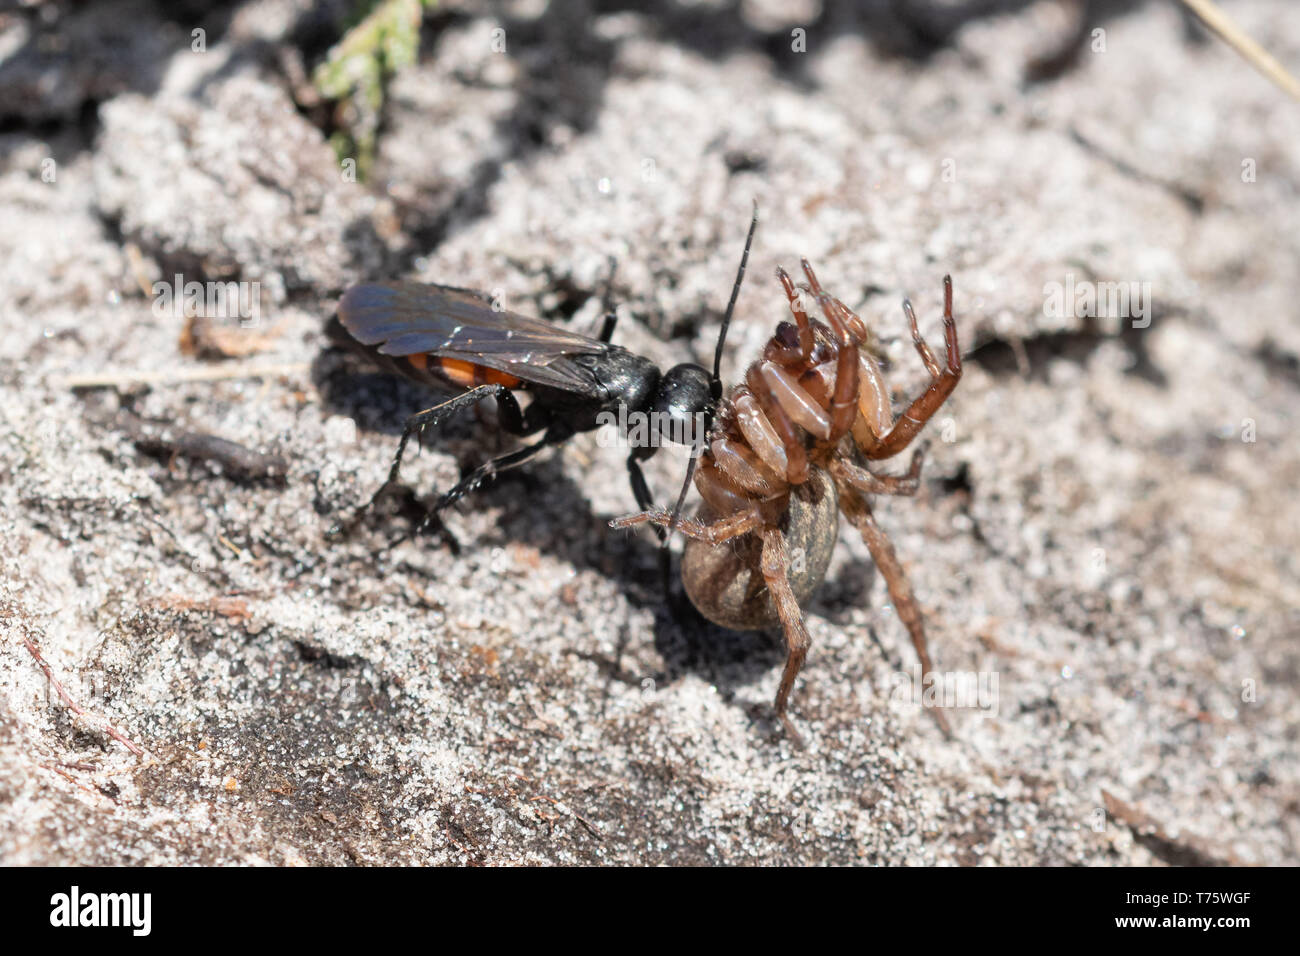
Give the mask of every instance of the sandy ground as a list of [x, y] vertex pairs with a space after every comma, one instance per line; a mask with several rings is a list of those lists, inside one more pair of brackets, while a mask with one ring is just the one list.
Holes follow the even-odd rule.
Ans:
[[[1297, 862], [1300, 589], [1298, 200], [1300, 108], [1165, 3], [1094, 4], [1084, 50], [1055, 77], [1027, 80], [1026, 67], [1067, 42], [1074, 6], [1052, 3], [815, 3], [578, 4], [545, 14], [537, 3], [451, 5], [427, 16], [419, 63], [394, 80], [374, 175], [363, 185], [343, 177], [302, 79], [338, 34], [330, 15], [278, 0], [220, 6], [44, 3], [0, 17], [0, 839], [0, 863], [691, 863], [1100, 864]], [[350, 538], [327, 532], [381, 483], [404, 416], [431, 403], [429, 392], [373, 374], [330, 347], [322, 329], [342, 288], [359, 279], [404, 275], [497, 291], [513, 309], [594, 330], [609, 256], [618, 256], [619, 342], [666, 365], [710, 356], [753, 198], [763, 218], [723, 369], [734, 382], [785, 311], [772, 269], [811, 257], [825, 285], [863, 313], [882, 338], [898, 403], [925, 385], [898, 303], [909, 294], [936, 342], [942, 274], [952, 272], [967, 375], [934, 424], [923, 493], [877, 505], [920, 596], [937, 667], [997, 681], [986, 707], [953, 712], [953, 739], [897, 693], [915, 658], [862, 542], [844, 528], [828, 581], [806, 609], [813, 644], [792, 708], [809, 748], [796, 750], [770, 720], [782, 655], [779, 636], [674, 622], [657, 588], [654, 539], [606, 526], [633, 506], [620, 452], [589, 434], [471, 498], [447, 517], [460, 551], [431, 536], [379, 553], [459, 471], [505, 446], [486, 416], [462, 415], [404, 469], [404, 491]], [[187, 323], [140, 288], [175, 275], [259, 283], [260, 315], [196, 350], [182, 341]], [[1300, 22], [1287, 0], [1224, 0], [1227, 10], [1294, 70], [1300, 69]], [[175, 452], [179, 434], [214, 434], [281, 463], [261, 477]], [[1142, 300], [1090, 319], [1052, 308], [1052, 289], [1114, 282], [1146, 290]], [[649, 470], [660, 498], [681, 479], [683, 455], [664, 451]], [[39, 652], [78, 709], [65, 704], [32, 653]], [[115, 388], [72, 388], [84, 376], [116, 376]]]

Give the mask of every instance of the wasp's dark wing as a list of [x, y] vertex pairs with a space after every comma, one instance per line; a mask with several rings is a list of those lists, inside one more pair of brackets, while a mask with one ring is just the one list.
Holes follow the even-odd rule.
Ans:
[[338, 306], [338, 318], [354, 339], [388, 356], [407, 356], [421, 353], [460, 360], [505, 372], [527, 382], [555, 387], [580, 394], [594, 394], [601, 387], [587, 368], [570, 360], [574, 355], [606, 353], [611, 347], [603, 342], [514, 312], [495, 310], [487, 296], [469, 290], [403, 281], [387, 281], [353, 286], [345, 292]]

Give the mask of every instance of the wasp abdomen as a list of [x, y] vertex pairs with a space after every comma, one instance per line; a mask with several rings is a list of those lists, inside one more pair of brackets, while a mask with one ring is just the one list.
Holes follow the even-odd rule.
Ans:
[[426, 353], [416, 353], [403, 358], [417, 373], [416, 377], [430, 376], [462, 388], [471, 388], [488, 384], [514, 388], [524, 387], [519, 377], [485, 366], [454, 358], [430, 355]]

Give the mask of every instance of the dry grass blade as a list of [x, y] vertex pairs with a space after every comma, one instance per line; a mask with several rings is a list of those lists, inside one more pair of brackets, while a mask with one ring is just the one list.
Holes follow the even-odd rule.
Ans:
[[1260, 72], [1295, 99], [1300, 102], [1300, 83], [1282, 65], [1232, 21], [1210, 0], [1182, 0], [1183, 4], [1195, 14], [1209, 29], [1234, 48]]

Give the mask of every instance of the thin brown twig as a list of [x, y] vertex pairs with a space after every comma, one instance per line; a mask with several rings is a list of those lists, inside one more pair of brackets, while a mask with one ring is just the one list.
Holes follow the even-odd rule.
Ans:
[[1157, 857], [1172, 865], [1203, 867], [1243, 866], [1244, 862], [1229, 849], [1192, 834], [1170, 833], [1158, 822], [1142, 810], [1121, 800], [1103, 788], [1101, 794], [1106, 812], [1111, 817], [1129, 827], [1136, 841]]
[[595, 839], [603, 841], [603, 837], [598, 827], [568, 806], [552, 797], [541, 795], [530, 798], [532, 802], [544, 801], [550, 803], [563, 813], [567, 814], [580, 823]]
[[144, 756], [144, 750], [104, 718], [91, 714], [78, 705], [54, 674], [52, 668], [44, 658], [36, 644], [29, 635], [23, 635], [23, 643], [65, 705], [77, 715], [95, 721], [101, 721], [105, 732], [112, 738], [124, 745], [131, 753], [138, 757]]
[[160, 371], [135, 370], [117, 371], [93, 375], [71, 375], [54, 380], [55, 385], [62, 388], [94, 388], [218, 381], [232, 379], [289, 376], [305, 373], [309, 368], [306, 362], [259, 365], [235, 365], [212, 368], [196, 368]]

